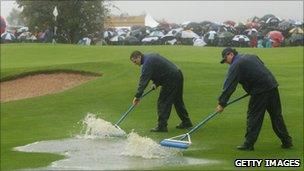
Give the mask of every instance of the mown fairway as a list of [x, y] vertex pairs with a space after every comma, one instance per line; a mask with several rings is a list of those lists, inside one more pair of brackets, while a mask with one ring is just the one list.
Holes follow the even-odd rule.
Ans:
[[[133, 65], [129, 60], [129, 56], [132, 51], [137, 49], [146, 52], [158, 52], [177, 64], [182, 69], [185, 78], [184, 87], [184, 100], [194, 124], [199, 122], [215, 109], [228, 65], [219, 64], [221, 48], [202, 48], [187, 46], [128, 46], [116, 47], [61, 45], [29, 44], [1, 44], [1, 78], [30, 71], [61, 69], [79, 70], [103, 73], [102, 77], [83, 85], [61, 93], [5, 103], [1, 103], [1, 170], [12, 169], [40, 167], [48, 165], [53, 161], [63, 158], [62, 156], [52, 154], [30, 153], [23, 153], [12, 151], [13, 147], [25, 145], [36, 141], [58, 139], [69, 137], [79, 133], [82, 125], [76, 124], [89, 112], [96, 113], [107, 121], [115, 122], [130, 104], [136, 89], [140, 71], [138, 67]], [[234, 148], [243, 142], [245, 127], [248, 98], [229, 107], [220, 115], [209, 122], [192, 136], [193, 145], [183, 155], [191, 157], [219, 160], [221, 164], [209, 166], [193, 166], [162, 168], [155, 169], [174, 169], [189, 170], [193, 169], [206, 170], [238, 170], [234, 166], [234, 160], [238, 158], [258, 158], [265, 159], [274, 158], [278, 159], [291, 158], [301, 158], [301, 168], [287, 168], [290, 170], [303, 168], [303, 47], [291, 48], [262, 49], [242, 48], [236, 49], [241, 53], [255, 53], [259, 55], [278, 80], [285, 120], [290, 133], [294, 140], [294, 148], [290, 150], [284, 150], [280, 148], [280, 142], [272, 130], [269, 115], [265, 115], [264, 123], [260, 135], [253, 152], [244, 152], [238, 151]], [[142, 136], [147, 136], [157, 141], [184, 133], [185, 132], [174, 128], [180, 122], [173, 108], [169, 123], [169, 133], [150, 133], [150, 129], [156, 125], [156, 103], [159, 89], [143, 100], [138, 108], [128, 116], [121, 126], [125, 131], [129, 132], [133, 129]], [[240, 85], [232, 97], [232, 98], [245, 94]]]

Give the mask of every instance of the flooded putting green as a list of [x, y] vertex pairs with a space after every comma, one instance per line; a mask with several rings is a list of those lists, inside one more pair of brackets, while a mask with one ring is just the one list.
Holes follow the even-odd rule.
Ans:
[[[104, 123], [110, 127], [114, 125], [108, 125], [108, 122], [96, 117], [92, 114], [88, 114], [83, 123], [86, 128], [85, 134], [71, 138], [60, 140], [41, 141], [15, 148], [15, 150], [25, 152], [34, 152], [53, 153], [65, 155], [65, 159], [53, 162], [48, 166], [44, 168], [38, 168], [38, 170], [104, 170], [149, 169], [157, 167], [179, 166], [188, 165], [209, 165], [218, 163], [218, 161], [212, 160], [191, 158], [183, 156], [181, 151], [160, 146], [158, 143], [147, 137], [142, 137], [134, 132], [132, 132], [126, 136], [118, 137], [112, 137], [107, 134], [101, 133], [106, 131], [107, 127], [104, 126]], [[113, 131], [113, 127], [108, 129]]]

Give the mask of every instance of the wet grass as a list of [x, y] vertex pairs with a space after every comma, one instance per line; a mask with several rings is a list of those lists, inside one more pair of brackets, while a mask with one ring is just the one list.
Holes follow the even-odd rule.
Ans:
[[[130, 46], [116, 47], [61, 45], [35, 44], [6, 44], [1, 46], [1, 79], [24, 73], [45, 70], [64, 70], [83, 71], [97, 73], [103, 73], [102, 77], [61, 93], [16, 101], [1, 103], [1, 170], [27, 168], [42, 167], [50, 164], [51, 162], [62, 158], [62, 156], [51, 154], [23, 153], [12, 151], [13, 147], [25, 145], [36, 141], [56, 139], [70, 137], [80, 132], [81, 127], [77, 122], [84, 118], [88, 112], [96, 113], [105, 120], [113, 122], [117, 121], [122, 113], [128, 108], [135, 92], [140, 72], [139, 68], [131, 64], [129, 60], [130, 53], [136, 49], [146, 52], [157, 52], [165, 56], [174, 62], [182, 69], [185, 79], [184, 99], [192, 120], [196, 124], [209, 114], [214, 111], [228, 65], [219, 65], [221, 48], [202, 48], [187, 46]], [[200, 158], [219, 160], [221, 164], [205, 166], [182, 166], [156, 169], [185, 170], [238, 170], [234, 166], [234, 160], [238, 158], [297, 158], [301, 159], [301, 167], [303, 162], [303, 47], [289, 48], [263, 49], [240, 48], [238, 52], [258, 54], [275, 76], [280, 84], [279, 88], [283, 107], [283, 115], [290, 133], [293, 137], [295, 147], [290, 150], [281, 150], [280, 142], [272, 130], [270, 120], [267, 114], [260, 135], [253, 152], [239, 152], [234, 147], [242, 143], [245, 130], [246, 114], [248, 98], [229, 107], [220, 115], [209, 122], [201, 129], [192, 135], [193, 144], [190, 149], [184, 152], [185, 156]], [[154, 127], [156, 123], [156, 103], [159, 90], [145, 98], [137, 109], [128, 116], [121, 126], [125, 131], [129, 132], [133, 129], [141, 135], [150, 137], [157, 141], [184, 133], [184, 131], [176, 130], [175, 126], [180, 122], [173, 108], [169, 123], [169, 133], [158, 134], [149, 132], [150, 128]], [[240, 85], [232, 98], [241, 96], [244, 92]], [[302, 168], [288, 168], [290, 170]]]

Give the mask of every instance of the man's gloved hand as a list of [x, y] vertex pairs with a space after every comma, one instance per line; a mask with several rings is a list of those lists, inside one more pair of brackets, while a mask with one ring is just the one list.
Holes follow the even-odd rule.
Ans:
[[151, 87], [151, 89], [156, 90], [157, 88], [158, 87], [154, 84], [152, 84]]
[[139, 104], [140, 100], [140, 98], [138, 98], [134, 97], [133, 101], [133, 105], [137, 106]]

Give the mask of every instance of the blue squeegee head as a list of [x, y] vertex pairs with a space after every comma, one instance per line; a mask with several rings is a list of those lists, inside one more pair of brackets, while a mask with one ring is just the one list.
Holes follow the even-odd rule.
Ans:
[[180, 141], [180, 142], [177, 141], [163, 140], [159, 143], [163, 146], [177, 148], [183, 149], [187, 149], [190, 145], [189, 143]]

